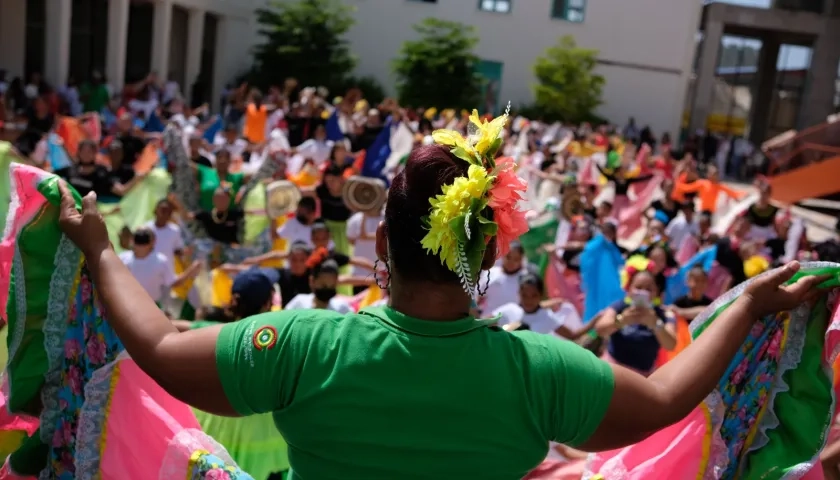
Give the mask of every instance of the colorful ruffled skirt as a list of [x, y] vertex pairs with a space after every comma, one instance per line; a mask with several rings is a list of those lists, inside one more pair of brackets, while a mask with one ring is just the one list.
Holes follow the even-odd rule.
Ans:
[[243, 417], [223, 417], [214, 415], [195, 409], [194, 414], [204, 432], [222, 445], [226, 446], [230, 457], [244, 470], [257, 479], [262, 480], [266, 479], [273, 473], [282, 472], [289, 469], [289, 463], [287, 449], [287, 444], [275, 426], [272, 413]]
[[[200, 426], [189, 407], [173, 399], [126, 357], [119, 354], [123, 349], [101, 308], [95, 288], [78, 249], [62, 233], [58, 225], [58, 178], [37, 168], [9, 162], [8, 145], [0, 142], [0, 225], [4, 226], [0, 246], [0, 304], [8, 324], [8, 355], [2, 399], [3, 410], [14, 414], [0, 417], [0, 449], [3, 454], [0, 478], [40, 478], [62, 480], [95, 478], [102, 480], [189, 478], [193, 479], [252, 478], [240, 472], [223, 448], [200, 431]], [[82, 200], [76, 195], [77, 208]]]
[[[621, 449], [590, 455], [583, 479], [626, 480], [664, 478], [671, 480], [694, 479], [822, 479], [822, 471], [818, 456], [825, 444], [835, 413], [835, 380], [832, 368], [840, 348], [840, 304], [835, 290], [826, 294], [813, 305], [802, 305], [791, 311], [764, 317], [757, 322], [715, 390], [705, 401], [680, 422], [656, 433], [640, 443]], [[713, 303], [690, 327], [692, 336], [696, 338], [725, 309], [739, 296], [753, 279], [738, 286]], [[818, 263], [804, 263], [800, 275], [830, 274], [832, 278], [825, 286], [837, 287], [840, 283], [840, 264]]]
[[[185, 478], [189, 479], [212, 478], [249, 479], [253, 477], [242, 472], [224, 447], [204, 433], [191, 408], [168, 394], [123, 353], [116, 361], [96, 371], [85, 389], [86, 400], [79, 414], [75, 465], [77, 478], [96, 478], [102, 480], [136, 480]], [[210, 471], [215, 469], [228, 475], [216, 477]]]

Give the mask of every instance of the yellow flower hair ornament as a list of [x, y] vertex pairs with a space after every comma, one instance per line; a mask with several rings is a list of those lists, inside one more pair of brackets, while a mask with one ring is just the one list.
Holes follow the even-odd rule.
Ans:
[[507, 252], [510, 242], [528, 229], [523, 213], [516, 208], [527, 186], [513, 171], [514, 164], [511, 159], [501, 159], [497, 163], [495, 157], [503, 142], [501, 136], [509, 116], [510, 104], [505, 114], [489, 122], [480, 120], [477, 110], [472, 112], [467, 138], [452, 130], [436, 130], [432, 135], [435, 143], [449, 147], [452, 155], [470, 164], [466, 176], [456, 178], [452, 184], [442, 186], [442, 193], [430, 199], [431, 213], [423, 219], [428, 232], [422, 241], [422, 246], [429, 252], [438, 255], [443, 265], [458, 275], [463, 288], [470, 296], [474, 296], [483, 258], [489, 241], [496, 236], [500, 256]]

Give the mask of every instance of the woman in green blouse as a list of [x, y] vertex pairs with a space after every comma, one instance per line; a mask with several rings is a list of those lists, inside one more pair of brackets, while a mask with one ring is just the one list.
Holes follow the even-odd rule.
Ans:
[[[93, 197], [86, 197], [80, 214], [63, 184], [61, 223], [64, 233], [82, 249], [110, 322], [136, 363], [173, 396], [195, 407], [220, 415], [241, 416], [270, 412], [289, 446], [292, 479], [453, 479], [518, 480], [545, 458], [550, 440], [590, 452], [630, 445], [683, 418], [714, 389], [754, 322], [763, 314], [789, 309], [814, 294], [821, 277], [808, 277], [790, 286], [781, 286], [799, 268], [796, 262], [756, 282], [685, 351], [647, 378], [620, 366], [607, 364], [573, 343], [529, 332], [505, 332], [469, 315], [471, 298], [459, 284], [459, 278], [420, 244], [428, 232], [422, 219], [430, 212], [430, 199], [467, 172], [467, 165], [442, 146], [417, 147], [390, 188], [384, 221], [376, 231], [376, 253], [390, 271], [390, 305], [344, 315], [327, 310], [298, 310], [261, 314], [226, 325], [179, 332], [156, 306], [113, 251]], [[490, 237], [481, 267], [488, 270], [495, 261], [496, 238]]]
[[215, 167], [208, 167], [203, 165], [195, 164], [197, 170], [199, 189], [199, 204], [202, 209], [208, 211], [213, 210], [213, 195], [219, 187], [224, 186], [227, 190], [231, 192], [231, 199], [232, 205], [246, 180], [244, 173], [230, 173], [231, 160], [231, 156], [228, 150], [223, 149], [216, 153]]

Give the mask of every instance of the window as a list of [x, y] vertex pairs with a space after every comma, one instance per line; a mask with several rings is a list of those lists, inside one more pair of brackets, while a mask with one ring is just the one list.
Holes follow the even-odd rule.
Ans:
[[555, 18], [577, 23], [583, 22], [585, 18], [586, 0], [553, 0], [553, 4], [552, 17]]
[[504, 13], [509, 13], [511, 8], [511, 0], [479, 0], [479, 9], [483, 11], [491, 12]]

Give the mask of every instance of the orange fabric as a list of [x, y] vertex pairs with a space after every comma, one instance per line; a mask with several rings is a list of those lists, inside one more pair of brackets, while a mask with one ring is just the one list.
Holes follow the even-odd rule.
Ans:
[[140, 154], [135, 162], [134, 167], [135, 172], [139, 174], [144, 174], [149, 172], [159, 161], [159, 157], [157, 147], [152, 144], [148, 144]]
[[661, 347], [655, 363], [656, 368], [659, 368], [674, 358], [690, 344], [692, 340], [689, 328], [689, 322], [682, 318], [678, 318], [676, 322], [676, 345], [673, 351], [668, 351]]
[[65, 149], [70, 157], [75, 158], [78, 151], [78, 146], [80, 142], [88, 138], [88, 136], [79, 121], [73, 117], [61, 117], [58, 121], [56, 129], [56, 133], [63, 141]]
[[716, 211], [718, 199], [721, 192], [732, 198], [737, 200], [743, 198], [745, 194], [730, 188], [719, 182], [713, 182], [704, 179], [700, 179], [690, 184], [681, 183], [674, 187], [674, 194], [683, 196], [687, 193], [698, 193], [701, 203], [700, 211], [709, 211], [713, 213]]
[[243, 130], [243, 136], [252, 143], [261, 143], [265, 141], [265, 133], [268, 114], [266, 106], [262, 105], [258, 107], [252, 103], [248, 105], [245, 115], [245, 122]]
[[360, 173], [363, 169], [366, 156], [366, 150], [362, 150], [356, 155], [355, 160], [353, 166], [353, 170]]
[[319, 176], [309, 173], [307, 169], [303, 169], [296, 174], [289, 176], [289, 180], [299, 187], [308, 187], [315, 186], [319, 180]]
[[676, 324], [676, 345], [673, 351], [668, 351], [667, 354], [668, 360], [672, 359], [679, 353], [689, 346], [692, 340], [688, 321], [682, 318], [678, 318]]

